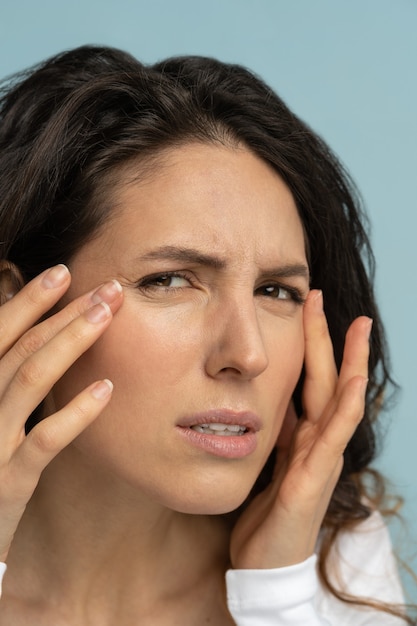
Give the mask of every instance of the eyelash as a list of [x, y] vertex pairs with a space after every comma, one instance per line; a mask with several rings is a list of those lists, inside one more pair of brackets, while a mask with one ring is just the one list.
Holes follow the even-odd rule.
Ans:
[[175, 291], [183, 287], [171, 287], [160, 285], [154, 284], [160, 279], [178, 278], [182, 278], [188, 281], [192, 286], [193, 284], [192, 278], [188, 275], [184, 273], [178, 272], [165, 272], [156, 274], [145, 277], [140, 281], [139, 280], [138, 286], [143, 290], [162, 289], [168, 291]]
[[[174, 292], [185, 288], [160, 285], [157, 285], [158, 279], [181, 278], [188, 281], [192, 287], [193, 285], [193, 280], [191, 276], [185, 273], [179, 272], [165, 272], [144, 277], [138, 284], [139, 288], [144, 291], [162, 290], [172, 292]], [[303, 305], [305, 301], [305, 298], [300, 290], [294, 287], [277, 283], [268, 283], [255, 289], [255, 293], [269, 288], [283, 290], [289, 294], [289, 300], [298, 305]], [[273, 298], [277, 300], [287, 300], [287, 298]], [[267, 295], [261, 294], [268, 298], [270, 297]]]
[[[298, 305], [302, 305], [305, 303], [305, 299], [302, 294], [300, 290], [294, 287], [277, 283], [269, 283], [259, 287], [258, 287], [256, 291], [265, 290], [269, 288], [281, 290], [285, 291], [290, 295], [289, 300]], [[287, 298], [273, 298], [279, 300], [287, 300]]]

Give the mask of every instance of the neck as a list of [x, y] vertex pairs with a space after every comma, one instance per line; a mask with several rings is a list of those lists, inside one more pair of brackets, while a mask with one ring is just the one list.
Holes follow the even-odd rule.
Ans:
[[20, 525], [10, 554], [9, 569], [16, 572], [16, 583], [20, 589], [24, 588], [33, 599], [45, 596], [44, 590], [48, 588], [48, 601], [58, 605], [67, 604], [74, 613], [76, 606], [97, 604], [103, 612], [106, 606], [137, 607], [142, 613], [146, 606], [157, 605], [172, 598], [183, 599], [185, 592], [199, 588], [200, 584], [222, 586], [223, 574], [228, 565], [228, 529], [219, 517], [182, 514], [163, 507], [112, 477], [75, 458], [79, 454], [69, 446], [45, 471]]

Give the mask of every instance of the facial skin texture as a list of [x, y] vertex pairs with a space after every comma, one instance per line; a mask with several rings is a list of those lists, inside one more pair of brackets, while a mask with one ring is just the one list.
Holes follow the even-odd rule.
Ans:
[[[92, 348], [82, 356], [53, 389], [53, 400], [58, 409], [91, 381], [106, 377], [114, 383], [113, 399], [97, 420], [67, 449], [66, 458], [89, 464], [92, 471], [130, 497], [142, 497], [171, 509], [187, 513], [222, 513], [236, 508], [244, 500], [275, 443], [303, 363], [304, 346], [302, 305], [284, 287], [298, 291], [303, 299], [308, 294], [308, 277], [303, 230], [291, 193], [275, 171], [245, 148], [228, 148], [217, 145], [192, 144], [164, 153], [160, 169], [147, 179], [119, 186], [116, 214], [96, 239], [85, 245], [71, 263], [72, 283], [65, 302], [109, 279], [117, 278], [124, 287], [124, 303], [106, 332]], [[261, 419], [254, 452], [241, 458], [223, 458], [193, 445], [179, 432], [178, 423], [186, 416], [214, 409], [251, 411]], [[209, 264], [198, 258], [165, 259], [154, 251], [166, 246], [191, 249], [219, 261]], [[295, 276], [280, 276], [277, 269], [295, 265]], [[180, 273], [180, 277], [163, 277], [168, 272]], [[270, 289], [278, 283], [283, 289]]]

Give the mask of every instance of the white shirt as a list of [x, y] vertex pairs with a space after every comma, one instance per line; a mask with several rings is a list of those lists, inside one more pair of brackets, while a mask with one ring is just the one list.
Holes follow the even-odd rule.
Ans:
[[[322, 586], [318, 578], [316, 567], [317, 556], [313, 556], [303, 562], [289, 567], [265, 570], [229, 570], [226, 575], [229, 610], [239, 626], [404, 626], [404, 620], [370, 608], [363, 608], [340, 601]], [[337, 587], [355, 596], [400, 605], [405, 602], [388, 531], [379, 513], [375, 512], [351, 531], [341, 531], [329, 556], [330, 579]]]
[[[317, 556], [313, 556], [303, 562], [289, 567], [260, 570], [228, 570], [226, 576], [228, 606], [237, 626], [403, 626], [405, 621], [374, 609], [356, 607], [340, 601], [321, 586], [316, 569]], [[402, 604], [404, 599], [388, 532], [379, 513], [374, 513], [352, 531], [341, 531], [330, 555], [331, 580], [350, 594], [394, 604]], [[0, 562], [0, 596], [2, 578], [7, 566]]]

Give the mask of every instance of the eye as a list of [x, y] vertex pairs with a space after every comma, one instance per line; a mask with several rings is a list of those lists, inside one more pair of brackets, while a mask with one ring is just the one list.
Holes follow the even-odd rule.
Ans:
[[179, 289], [190, 286], [190, 281], [187, 276], [177, 273], [171, 272], [173, 273], [166, 273], [149, 276], [142, 279], [138, 285], [143, 289], [173, 289], [171, 290]]
[[299, 290], [293, 287], [280, 285], [281, 284], [268, 284], [258, 288], [255, 293], [262, 296], [277, 300], [294, 302], [298, 304], [304, 304], [304, 299], [302, 295]]

